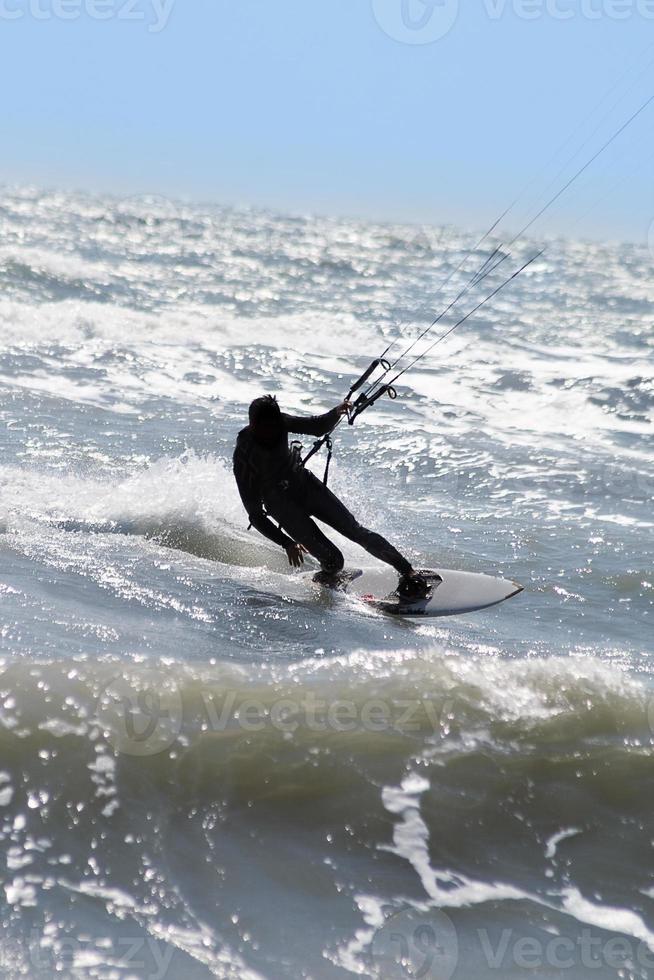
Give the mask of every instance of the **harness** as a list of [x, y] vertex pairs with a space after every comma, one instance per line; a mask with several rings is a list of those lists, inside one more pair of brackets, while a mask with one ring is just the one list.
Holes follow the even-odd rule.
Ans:
[[[234, 453], [234, 457], [247, 473], [247, 478], [251, 488], [258, 491], [264, 484], [260, 470], [253, 461], [251, 453], [247, 452], [243, 447], [237, 446]], [[303, 468], [302, 451], [302, 444], [295, 439], [289, 446], [290, 466], [292, 473], [296, 473]], [[282, 479], [275, 485], [286, 491], [290, 488], [290, 479]], [[270, 517], [262, 499], [261, 507], [265, 516]], [[248, 532], [252, 527], [251, 521], [248, 526]], [[327, 470], [325, 476], [325, 483], [327, 478]]]

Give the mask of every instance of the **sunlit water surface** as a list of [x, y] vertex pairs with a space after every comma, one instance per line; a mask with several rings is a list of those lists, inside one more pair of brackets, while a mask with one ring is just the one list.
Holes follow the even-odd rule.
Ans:
[[[654, 977], [653, 642], [654, 595], [652, 258], [645, 248], [555, 242], [525, 274], [401, 380], [397, 401], [382, 400], [355, 427], [339, 429], [331, 484], [364, 522], [383, 531], [419, 563], [502, 574], [525, 584], [522, 597], [467, 618], [418, 623], [391, 621], [342, 598], [319, 596], [285, 566], [283, 554], [247, 528], [229, 469], [231, 449], [251, 398], [268, 390], [293, 412], [325, 411], [402, 328], [412, 338], [433, 310], [457, 293], [476, 255], [435, 300], [436, 288], [464, 257], [470, 237], [453, 229], [420, 229], [176, 205], [159, 199], [111, 199], [5, 189], [0, 198], [0, 412], [0, 597], [3, 676], [0, 681], [1, 966], [7, 977], [287, 977]], [[370, 560], [344, 542], [349, 564]]]

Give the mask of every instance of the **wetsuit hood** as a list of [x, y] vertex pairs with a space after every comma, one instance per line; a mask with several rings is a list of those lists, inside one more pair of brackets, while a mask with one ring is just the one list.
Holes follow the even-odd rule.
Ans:
[[282, 414], [275, 396], [266, 395], [256, 399], [249, 405], [249, 429], [254, 440], [260, 445], [267, 448], [273, 448], [286, 436], [286, 430]]

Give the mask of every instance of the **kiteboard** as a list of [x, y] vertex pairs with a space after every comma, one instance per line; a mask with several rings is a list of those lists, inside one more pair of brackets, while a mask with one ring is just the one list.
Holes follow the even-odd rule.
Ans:
[[478, 611], [498, 604], [523, 592], [523, 587], [513, 581], [480, 573], [474, 573], [444, 569], [421, 570], [429, 585], [428, 593], [424, 598], [410, 600], [402, 598], [397, 591], [398, 575], [393, 570], [381, 567], [345, 570], [332, 579], [327, 581], [321, 574], [305, 573], [314, 588], [342, 592], [360, 601], [371, 608], [392, 615], [411, 618], [454, 616]]

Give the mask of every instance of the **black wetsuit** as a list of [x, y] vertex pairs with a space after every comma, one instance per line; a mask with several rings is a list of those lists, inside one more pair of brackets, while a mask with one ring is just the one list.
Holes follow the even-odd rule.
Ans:
[[[382, 536], [363, 527], [333, 493], [307, 469], [302, 467], [299, 455], [289, 447], [288, 433], [297, 433], [319, 437], [332, 430], [339, 417], [339, 410], [335, 409], [321, 416], [298, 418], [281, 413], [282, 432], [278, 442], [270, 447], [257, 442], [249, 425], [239, 433], [234, 456], [234, 472], [241, 498], [253, 526], [266, 537], [285, 548], [299, 542], [318, 560], [325, 571], [333, 573], [344, 568], [343, 554], [323, 533], [312, 518], [316, 518], [364, 548], [372, 555], [394, 567], [401, 574], [409, 574], [412, 565]], [[271, 517], [280, 523], [282, 531], [272, 522]]]

